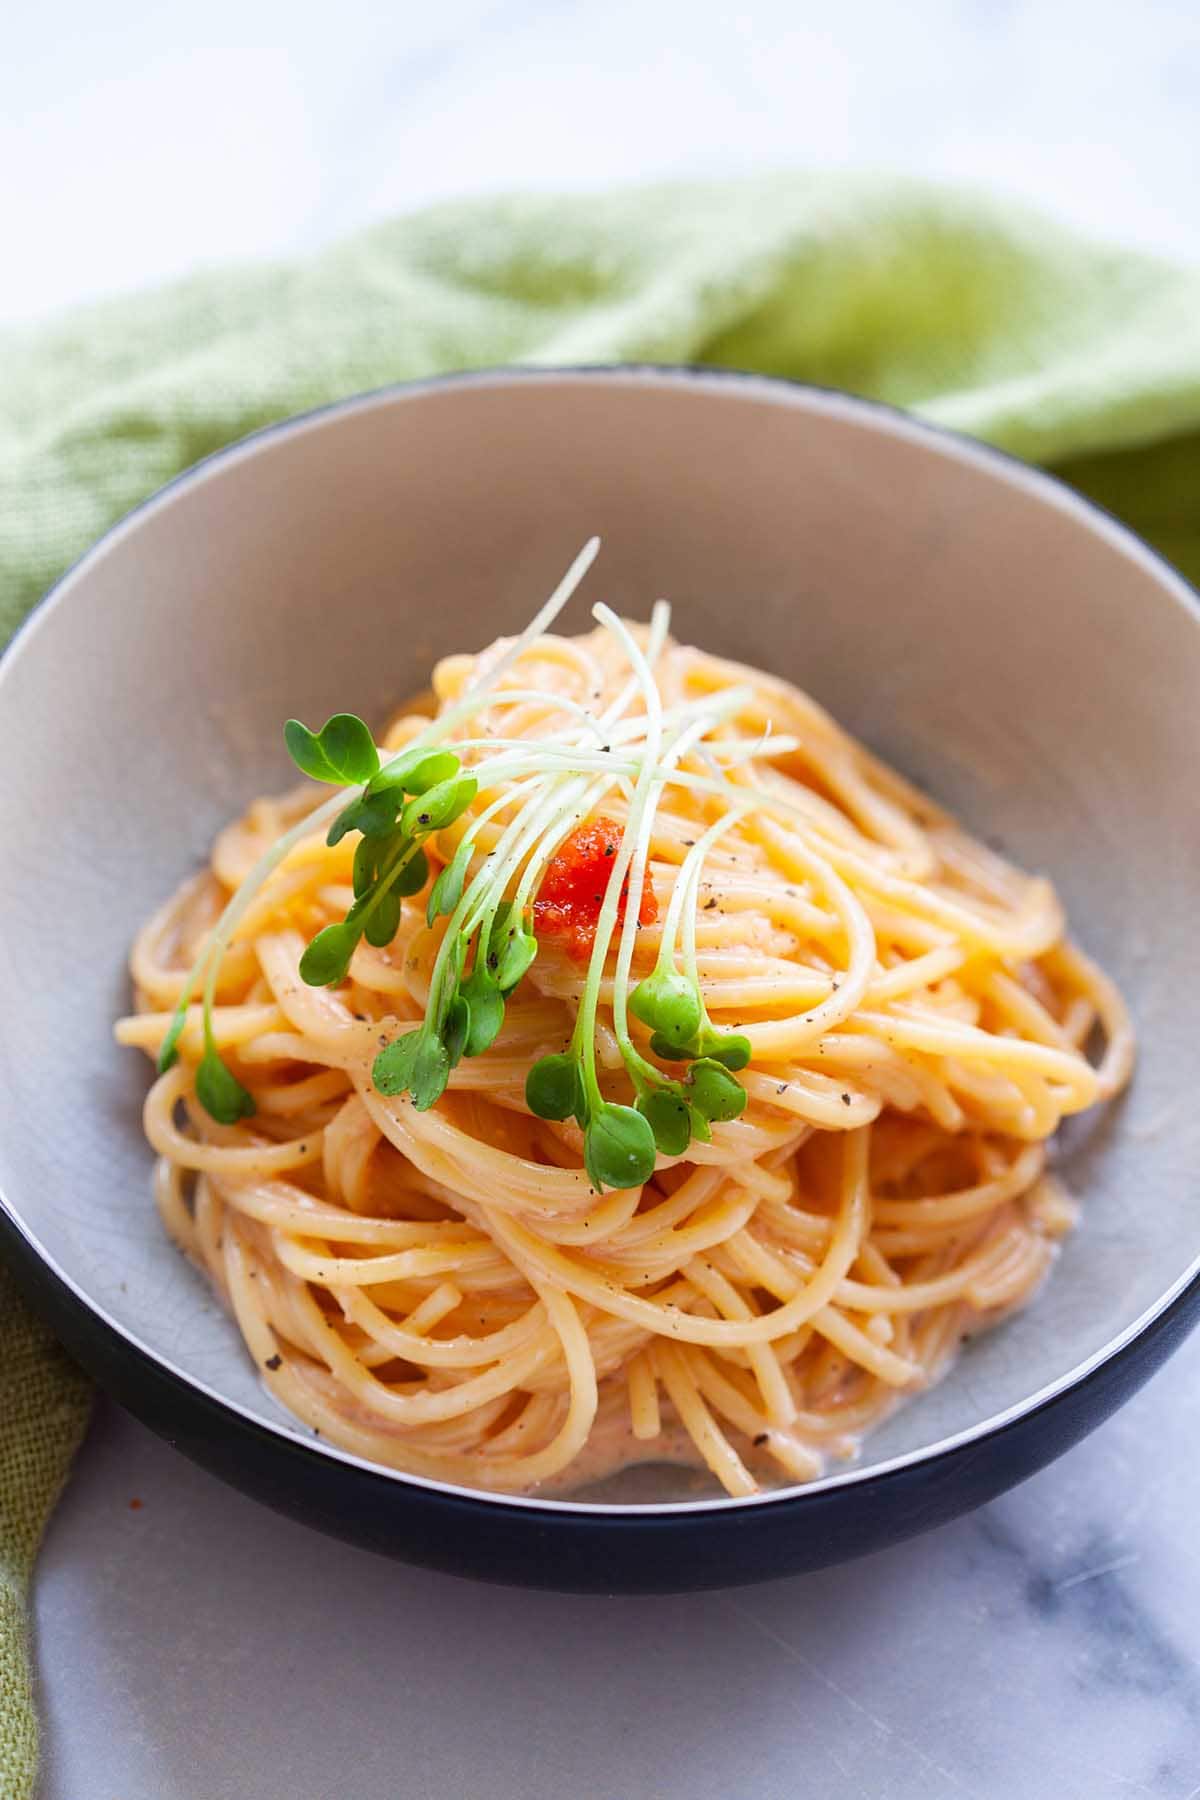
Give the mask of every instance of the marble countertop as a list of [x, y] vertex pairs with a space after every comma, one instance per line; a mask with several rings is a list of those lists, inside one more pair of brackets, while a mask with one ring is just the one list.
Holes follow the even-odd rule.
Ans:
[[[1200, 1800], [1200, 1338], [1121, 1414], [1058, 1464], [974, 1517], [856, 1566], [726, 1594], [640, 1601], [507, 1593], [388, 1564], [275, 1518], [198, 1471], [115, 1409], [102, 1405], [44, 1549], [36, 1585], [37, 1653], [46, 1742], [43, 1800], [485, 1800], [554, 1794], [576, 1800], [928, 1800], [943, 1795], [989, 1800]], [[677, 0], [444, 0], [435, 8], [214, 0], [192, 18], [142, 0], [96, 9], [68, 0], [7, 19], [0, 71], [0, 166], [24, 173], [0, 201], [7, 256], [0, 319], [15, 319], [231, 257], [298, 253], [385, 212], [474, 188], [566, 186], [783, 165], [883, 165], [1008, 188], [1078, 224], [1176, 255], [1200, 257], [1200, 194], [1195, 183], [1200, 21], [1196, 0], [913, 0], [845, 0], [835, 9], [782, 0], [717, 10]]]
[[1116, 1417], [1054, 1466], [971, 1517], [896, 1549], [835, 1570], [725, 1593], [653, 1599], [571, 1597], [493, 1589], [397, 1565], [329, 1541], [228, 1490], [110, 1407], [102, 1408], [44, 1549], [37, 1584], [36, 1624], [47, 1759], [46, 1800], [539, 1800], [997, 1800], [1196, 1800], [1200, 1795], [1200, 1549], [1196, 1529], [1200, 1427], [1200, 1337]]

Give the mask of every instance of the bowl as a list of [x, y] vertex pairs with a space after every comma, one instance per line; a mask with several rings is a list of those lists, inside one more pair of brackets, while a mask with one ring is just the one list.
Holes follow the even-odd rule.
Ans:
[[[264, 431], [190, 470], [115, 528], [51, 591], [0, 664], [0, 841], [6, 848], [0, 931], [5, 1001], [0, 1013], [0, 1221], [5, 1259], [73, 1354], [119, 1401], [207, 1468], [280, 1510], [374, 1549], [474, 1577], [576, 1590], [667, 1591], [752, 1581], [853, 1557], [953, 1517], [1027, 1476], [1096, 1425], [1162, 1362], [1200, 1310], [1195, 1199], [1200, 1134], [1189, 1045], [1200, 999], [1193, 910], [1200, 890], [1200, 834], [1181, 809], [1183, 770], [1200, 762], [1200, 613], [1182, 580], [1133, 535], [1058, 483], [988, 449], [838, 393], [713, 371], [623, 369], [478, 373], [373, 393]], [[967, 1349], [943, 1383], [895, 1412], [849, 1468], [748, 1502], [710, 1496], [669, 1468], [647, 1468], [565, 1500], [500, 1497], [391, 1473], [330, 1446], [281, 1412], [257, 1379], [235, 1327], [159, 1227], [139, 1119], [147, 1065], [112, 1044], [111, 1023], [127, 1003], [126, 953], [136, 926], [206, 852], [214, 830], [257, 792], [288, 781], [280, 721], [346, 709], [379, 718], [448, 650], [474, 648], [523, 623], [591, 532], [606, 546], [586, 592], [641, 617], [660, 593], [674, 600], [677, 631], [698, 644], [786, 673], [877, 750], [1028, 866], [1053, 873], [1081, 941], [1125, 987], [1141, 1034], [1141, 1061], [1129, 1095], [1064, 1134], [1059, 1172], [1083, 1202], [1082, 1222], [1034, 1305]]]

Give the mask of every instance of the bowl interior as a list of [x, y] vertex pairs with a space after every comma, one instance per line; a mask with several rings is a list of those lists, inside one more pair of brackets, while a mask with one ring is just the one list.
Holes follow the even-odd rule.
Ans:
[[[1084, 1204], [1081, 1226], [1033, 1308], [972, 1345], [942, 1386], [901, 1409], [865, 1446], [861, 1469], [931, 1445], [1020, 1403], [1098, 1352], [1183, 1280], [1196, 1255], [1195, 1180], [1200, 1132], [1186, 1039], [1200, 1006], [1193, 914], [1200, 883], [1200, 837], [1182, 810], [1182, 770], [1200, 761], [1200, 628], [1182, 585], [1118, 528], [1039, 477], [872, 407], [749, 379], [629, 372], [480, 377], [372, 398], [268, 434], [206, 465], [135, 515], [72, 573], [26, 629], [0, 670], [3, 1007], [0, 1011], [0, 1188], [19, 1219], [87, 1298], [146, 1348], [260, 1420], [304, 1438], [260, 1385], [232, 1324], [158, 1228], [138, 1114], [148, 1075], [142, 1058], [112, 1046], [111, 1021], [127, 1004], [127, 946], [139, 922], [206, 853], [215, 829], [255, 793], [287, 781], [280, 722], [349, 708], [376, 719], [423, 681], [434, 658], [520, 628], [592, 531], [605, 547], [584, 591], [638, 617], [668, 595], [678, 635], [793, 678], [864, 739], [1028, 866], [1054, 875], [1081, 941], [1122, 983], [1135, 1008], [1143, 1049], [1133, 1090], [1119, 1106], [1066, 1134], [1061, 1172]], [[662, 1469], [607, 1488], [601, 1500], [694, 1500], [694, 1478]], [[565, 626], [587, 623], [578, 598]]]

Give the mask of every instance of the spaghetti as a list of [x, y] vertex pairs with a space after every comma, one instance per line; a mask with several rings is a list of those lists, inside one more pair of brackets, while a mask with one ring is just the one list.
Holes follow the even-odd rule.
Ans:
[[[1033, 1296], [1074, 1213], [1046, 1166], [1046, 1144], [1062, 1118], [1113, 1095], [1129, 1077], [1134, 1045], [1122, 1001], [1109, 980], [1068, 940], [1054, 890], [988, 851], [785, 680], [728, 663], [665, 637], [665, 617], [628, 629], [599, 608], [601, 625], [586, 637], [550, 636], [545, 615], [520, 640], [439, 664], [430, 701], [401, 714], [384, 738], [384, 757], [436, 742], [479, 787], [454, 820], [424, 840], [421, 886], [398, 902], [391, 941], [356, 940], [344, 974], [315, 986], [300, 971], [312, 935], [354, 914], [365, 837], [327, 842], [312, 786], [256, 804], [218, 837], [209, 869], [183, 886], [141, 932], [131, 957], [137, 1011], [118, 1025], [118, 1040], [158, 1055], [178, 1011], [178, 1059], [157, 1078], [144, 1109], [165, 1226], [221, 1291], [271, 1392], [297, 1418], [352, 1453], [427, 1477], [504, 1491], [561, 1490], [634, 1460], [694, 1461], [735, 1497], [820, 1474], [898, 1401], [937, 1378], [964, 1338]], [[448, 938], [487, 867], [537, 938], [489, 1047], [467, 1055], [450, 1000], [445, 1035], [460, 1051], [435, 1102], [380, 1087], [376, 1059], [438, 1008]], [[596, 1106], [655, 1120], [650, 1172], [631, 1186], [600, 1179], [580, 1121], [533, 1111], [530, 1071], [545, 1064], [571, 1082], [574, 1054], [594, 1057]], [[694, 976], [708, 1048], [682, 1078], [678, 1048], [637, 1014], [653, 975], [688, 1009]], [[220, 1123], [197, 1097], [207, 1031], [187, 970], [207, 955], [210, 1047], [247, 1109]], [[432, 916], [432, 883], [450, 869], [465, 892], [456, 912]]]

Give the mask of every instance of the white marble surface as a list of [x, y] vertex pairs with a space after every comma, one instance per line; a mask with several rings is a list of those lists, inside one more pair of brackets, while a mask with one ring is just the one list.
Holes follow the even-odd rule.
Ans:
[[113, 1410], [103, 1409], [42, 1555], [36, 1616], [47, 1745], [45, 1800], [503, 1800], [868, 1800], [1196, 1800], [1200, 1793], [1200, 1559], [1197, 1541], [1200, 1338], [1118, 1416], [1052, 1468], [971, 1518], [853, 1566], [729, 1593], [646, 1600], [565, 1597], [497, 1590], [390, 1564], [283, 1521], [221, 1486]]
[[[111, 1408], [103, 1406], [45, 1546], [36, 1588], [37, 1645], [47, 1750], [43, 1800], [400, 1800], [551, 1795], [597, 1800], [843, 1800], [948, 1796], [1049, 1800], [1200, 1797], [1200, 1342], [1194, 1343], [1122, 1414], [1056, 1466], [974, 1518], [851, 1568], [722, 1596], [640, 1601], [507, 1594], [389, 1565], [280, 1521], [206, 1477]], [[691, 0], [444, 0], [433, 8], [210, 0], [202, 12], [130, 0], [100, 9], [72, 0], [6, 16], [0, 79], [1, 320], [161, 278], [222, 257], [295, 253], [390, 210], [475, 187], [568, 185], [797, 163], [890, 165], [1009, 188], [1085, 226], [1175, 254], [1199, 256], [1200, 9], [1193, 0], [843, 0], [835, 9], [789, 0], [721, 9]]]

